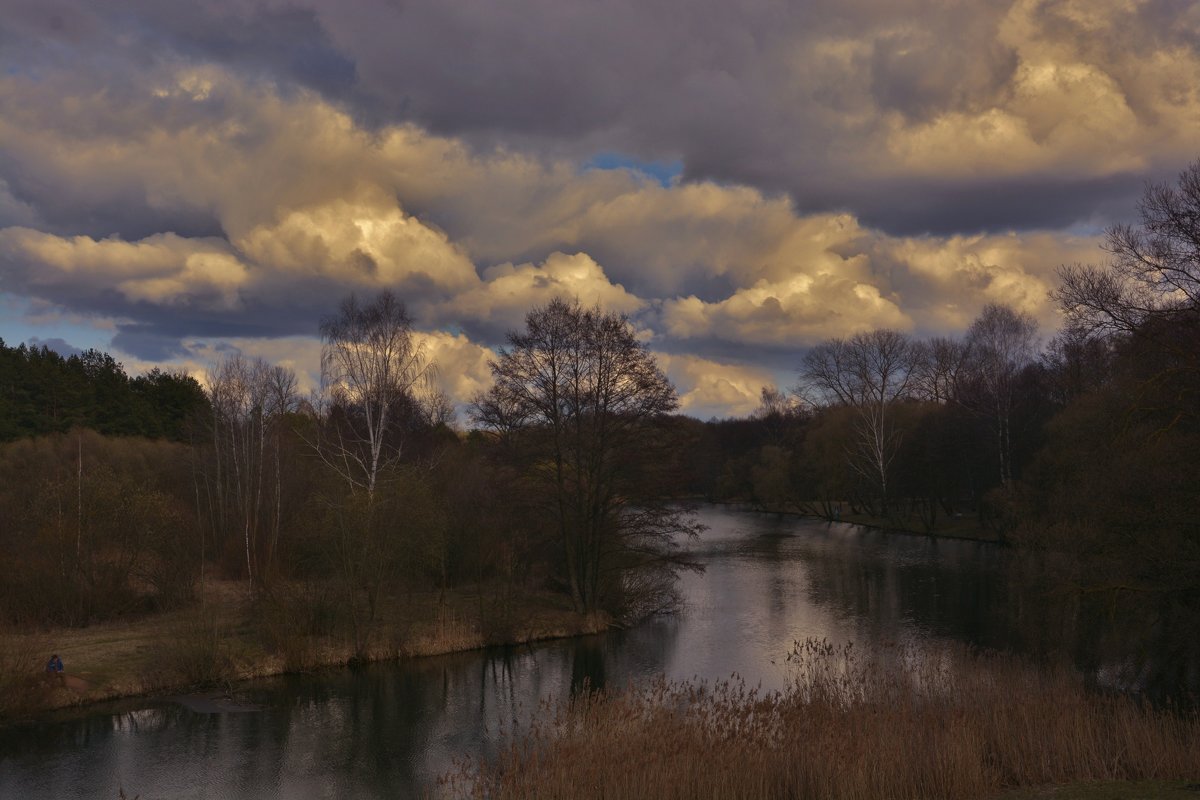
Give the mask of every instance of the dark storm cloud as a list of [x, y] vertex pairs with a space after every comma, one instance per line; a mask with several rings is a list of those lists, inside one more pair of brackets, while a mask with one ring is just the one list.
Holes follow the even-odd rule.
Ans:
[[333, 47], [312, 10], [300, 8], [251, 8], [239, 13], [205, 13], [203, 4], [183, 5], [157, 3], [143, 8], [144, 17], [139, 22], [145, 31], [144, 40], [158, 40], [183, 57], [204, 61], [213, 60], [236, 67], [241, 72], [261, 71], [273, 75], [283, 75], [330, 96], [352, 96], [356, 89], [356, 72], [353, 60]]
[[[802, 211], [849, 210], [892, 233], [1044, 227], [1090, 219], [1131, 198], [1132, 182], [1109, 170], [1099, 175], [1070, 166], [1029, 169], [999, 163], [950, 178], [929, 174], [935, 165], [890, 164], [878, 157], [889, 113], [911, 126], [949, 114], [975, 114], [1011, 101], [1022, 44], [1034, 35], [1070, 45], [1079, 57], [1103, 65], [1128, 48], [1197, 48], [1195, 14], [1189, 3], [1156, 0], [1128, 12], [1113, 12], [1099, 28], [1086, 20], [1089, 4], [1043, 2], [1019, 13], [1011, 1], [940, 3], [880, 0], [739, 3], [623, 0], [600, 4], [526, 0], [501, 3], [467, 0], [245, 2], [240, 0], [183, 5], [127, 0], [97, 8], [91, 3], [18, 4], [2, 36], [17, 44], [18, 62], [122, 60], [138, 65], [165, 60], [209, 61], [316, 90], [373, 125], [406, 120], [476, 142], [587, 156], [613, 150], [648, 159], [680, 159], [687, 178], [737, 182], [792, 194]], [[161, 220], [129, 197], [130, 216], [196, 233], [211, 233], [210, 219]], [[1020, 203], [1000, 190], [993, 206], [985, 198], [1015, 168], [1013, 189], [1056, 198], [1054, 203]], [[87, 230], [133, 232], [135, 225], [102, 216], [85, 221]], [[12, 187], [18, 198], [47, 203], [19, 173]], [[1149, 118], [1157, 113], [1128, 91], [1135, 110]]]
[[[164, 231], [169, 231], [190, 237], [218, 236], [222, 233], [220, 223], [211, 212], [201, 209], [181, 207], [175, 204], [168, 207], [158, 207], [148, 199], [144, 186], [136, 183], [105, 182], [103, 186], [71, 185], [69, 181], [57, 179], [29, 164], [13, 164], [0, 153], [0, 171], [7, 176], [11, 195], [22, 205], [37, 210], [38, 228], [63, 235], [81, 234], [98, 238], [116, 235], [127, 240], [136, 240]], [[17, 219], [16, 224], [30, 224], [27, 220]], [[72, 188], [63, 192], [64, 184]]]
[[149, 304], [131, 310], [127, 303], [121, 310], [127, 315], [132, 310], [137, 316], [137, 322], [118, 323], [111, 346], [146, 361], [166, 361], [186, 355], [190, 350], [182, 342], [199, 334], [211, 338], [271, 339], [296, 335], [315, 335], [319, 318], [334, 311], [332, 302], [328, 304], [313, 304], [308, 307], [279, 307], [258, 303], [232, 313], [220, 314], [192, 310], [166, 309]]
[[[980, 179], [969, 184], [921, 181], [884, 182], [879, 196], [858, 201], [856, 211], [863, 223], [893, 234], [922, 233], [948, 235], [966, 231], [992, 231], [1012, 229], [1063, 229], [1082, 222], [1100, 221], [1102, 225], [1126, 218], [1134, 212], [1130, 198], [1140, 195], [1147, 179], [1145, 174], [1120, 174], [1095, 178], [1050, 180], [1029, 176], [1010, 179]], [[846, 197], [841, 202], [849, 206], [851, 199]]]
[[[1020, 44], [1001, 34], [1013, 3], [840, 2], [705, 4], [663, 1], [572, 4], [551, 0], [496, 3], [466, 2], [315, 4], [323, 26], [356, 63], [361, 95], [377, 115], [383, 109], [446, 134], [587, 153], [600, 147], [626, 150], [646, 158], [680, 158], [689, 179], [717, 179], [791, 193], [801, 210], [864, 213], [889, 233], [1050, 227], [1090, 219], [1109, 210], [1112, 193], [1094, 191], [1103, 182], [1129, 205], [1131, 181], [1064, 168], [1021, 170], [1012, 188], [1054, 197], [1052, 216], [1040, 217], [1031, 210], [1048, 204], [1014, 202], [1002, 193], [989, 211], [980, 193], [1013, 165], [998, 163], [952, 179], [939, 175], [906, 175], [915, 185], [889, 178], [890, 164], [871, 163], [869, 149], [880, 147], [884, 116], [896, 112], [908, 123], [925, 122], [947, 113], [976, 114], [1011, 100]], [[1033, 22], [1066, 42], [1082, 41], [1083, 54], [1100, 63], [1132, 41], [1186, 41], [1168, 33], [1188, 11], [1182, 5], [1160, 1], [1096, 35], [1051, 3], [1037, 9]], [[910, 196], [928, 186], [917, 204]]]
[[[1013, 49], [974, 33], [968, 33], [964, 38], [985, 43], [982, 48], [971, 50], [955, 47], [944, 38], [945, 32], [920, 27], [883, 35], [875, 41], [870, 64], [871, 93], [882, 109], [896, 111], [912, 119], [927, 119], [947, 108], [979, 108], [994, 101], [1012, 79], [1019, 62]], [[986, 14], [966, 21], [964, 28], [969, 31], [972, 25], [995, 23]]]

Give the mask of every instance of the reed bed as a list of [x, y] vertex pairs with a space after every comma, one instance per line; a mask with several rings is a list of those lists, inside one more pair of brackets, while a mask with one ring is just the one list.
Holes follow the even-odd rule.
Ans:
[[735, 679], [710, 685], [660, 682], [618, 693], [591, 692], [541, 709], [529, 726], [510, 732], [499, 758], [486, 764], [464, 764], [440, 784], [448, 796], [471, 798], [812, 798], [816, 800], [861, 800], [989, 797], [1008, 789], [1085, 781], [1193, 779], [1200, 775], [1200, 721], [1194, 713], [1149, 709], [1130, 697], [1092, 693], [1070, 670], [1039, 668], [1009, 656], [976, 654], [949, 646], [935, 651], [895, 648], [865, 659], [851, 648], [810, 641], [798, 644], [790, 657], [795, 675], [785, 691], [761, 693]]

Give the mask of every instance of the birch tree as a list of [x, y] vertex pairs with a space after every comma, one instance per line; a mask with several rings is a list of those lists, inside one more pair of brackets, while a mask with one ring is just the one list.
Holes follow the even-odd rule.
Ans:
[[967, 354], [966, 363], [969, 376], [982, 391], [979, 411], [991, 417], [998, 453], [999, 479], [1006, 488], [1013, 479], [1011, 434], [1014, 400], [1019, 374], [1037, 358], [1037, 324], [1031, 316], [1000, 304], [988, 304], [968, 330], [966, 340]]
[[239, 354], [224, 358], [210, 369], [207, 377], [211, 411], [212, 460], [205, 471], [204, 486], [210, 526], [217, 537], [223, 540], [236, 531], [240, 536], [248, 585], [253, 590], [256, 578], [273, 556], [278, 539], [282, 513], [281, 498], [280, 426], [285, 415], [296, 408], [296, 381], [294, 373], [283, 367], [273, 367], [261, 359], [248, 360]]
[[853, 470], [874, 487], [880, 499], [883, 513], [887, 513], [891, 487], [891, 466], [900, 448], [901, 438], [893, 413], [894, 404], [909, 397], [919, 379], [924, 350], [902, 334], [889, 330], [876, 330], [844, 339], [839, 338], [828, 340], [811, 349], [804, 359], [800, 372], [802, 386], [825, 404], [844, 405], [854, 410], [854, 422], [851, 440], [846, 446], [847, 461]]
[[337, 314], [323, 320], [320, 329], [323, 344], [321, 358], [322, 391], [331, 424], [317, 450], [324, 460], [352, 489], [361, 489], [373, 497], [381, 473], [395, 464], [401, 455], [402, 439], [397, 433], [402, 407], [428, 386], [434, 369], [423, 344], [414, 339], [411, 320], [403, 303], [386, 290], [364, 305], [354, 294], [343, 301]]

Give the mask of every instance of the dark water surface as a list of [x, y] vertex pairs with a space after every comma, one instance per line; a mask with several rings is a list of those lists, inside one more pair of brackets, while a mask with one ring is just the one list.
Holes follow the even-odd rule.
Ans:
[[307, 676], [259, 680], [237, 687], [237, 705], [202, 698], [134, 700], [97, 708], [84, 715], [0, 729], [0, 798], [116, 798], [120, 787], [143, 798], [397, 798], [421, 795], [460, 758], [493, 753], [501, 728], [525, 717], [542, 701], [562, 696], [585, 684], [623, 686], [662, 673], [671, 679], [725, 679], [736, 673], [749, 684], [780, 689], [788, 678], [786, 657], [795, 641], [815, 636], [868, 649], [951, 640], [1036, 654], [1059, 651], [1102, 682], [1146, 687], [1156, 680], [1196, 681], [1195, 643], [1168, 679], [1147, 671], [1146, 642], [1116, 648], [1115, 618], [1083, 613], [1018, 579], [1007, 552], [992, 545], [885, 534], [851, 526], [706, 507], [699, 513], [709, 528], [692, 547], [708, 569], [682, 578], [685, 611], [676, 617], [655, 620], [632, 630], [529, 647], [501, 649]]

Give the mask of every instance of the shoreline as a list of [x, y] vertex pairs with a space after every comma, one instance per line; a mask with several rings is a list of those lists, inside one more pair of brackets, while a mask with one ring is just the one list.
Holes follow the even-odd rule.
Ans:
[[893, 522], [889, 522], [880, 518], [849, 514], [837, 519], [832, 519], [816, 514], [789, 508], [769, 507], [747, 501], [737, 500], [722, 501], [714, 500], [704, 500], [707, 504], [731, 508], [736, 511], [780, 515], [814, 520], [834, 524], [847, 524], [885, 533], [991, 544], [1004, 547], [1009, 545], [996, 534], [976, 524], [959, 531], [929, 531], [899, 526]]
[[[25, 685], [39, 697], [12, 715], [0, 714], [0, 727], [33, 723], [50, 716], [117, 701], [236, 689], [237, 684], [260, 679], [478, 651], [601, 634], [614, 627], [607, 615], [583, 616], [563, 607], [558, 596], [534, 593], [520, 598], [519, 619], [502, 633], [487, 632], [481, 620], [460, 612], [469, 605], [480, 605], [481, 594], [461, 590], [449, 593], [448, 614], [421, 617], [420, 612], [429, 608], [430, 593], [423, 593], [413, 605], [395, 604], [408, 614], [379, 624], [374, 641], [362, 658], [357, 658], [351, 644], [331, 638], [308, 642], [302, 663], [269, 648], [249, 625], [253, 606], [248, 598], [228, 599], [241, 588], [219, 581], [212, 596], [181, 610], [81, 628], [2, 637], [3, 646], [27, 649], [31, 646], [60, 653], [67, 666], [61, 685], [53, 686], [53, 677], [39, 672], [25, 675]], [[217, 650], [229, 657], [228, 670], [215, 679], [189, 680], [153, 663], [161, 654], [156, 646], [174, 636], [186, 638], [207, 615], [218, 620], [209, 630], [218, 634]]]
[[[484, 632], [483, 612], [485, 591], [476, 586], [448, 592], [449, 603], [441, 607], [429, 603], [434, 592], [417, 593], [419, 601], [393, 604], [394, 619], [380, 620], [374, 642], [360, 661], [350, 645], [327, 636], [323, 641], [309, 642], [302, 663], [289, 662], [288, 657], [266, 646], [259, 631], [253, 631], [253, 601], [236, 581], [210, 581], [204, 598], [183, 609], [79, 628], [7, 637], [21, 645], [62, 653], [69, 667], [61, 687], [41, 691], [41, 700], [10, 716], [0, 715], [0, 727], [31, 722], [55, 713], [83, 709], [107, 702], [185, 694], [271, 677], [353, 667], [357, 664], [396, 662], [594, 635], [613, 629], [613, 621], [603, 616], [583, 617], [564, 607], [562, 596], [534, 592], [514, 599], [520, 608], [501, 634]], [[195, 632], [187, 629], [205, 615], [212, 615], [214, 629], [235, 658], [227, 672], [212, 680], [183, 680], [159, 669], [138, 667], [159, 639], [182, 630], [185, 637]], [[921, 531], [854, 516], [835, 520], [791, 508], [771, 508], [744, 501], [703, 501], [709, 504], [742, 512], [779, 515], [854, 526], [885, 533], [1006, 546], [1000, 539], [952, 532]], [[105, 653], [98, 665], [90, 655], [97, 642]]]

